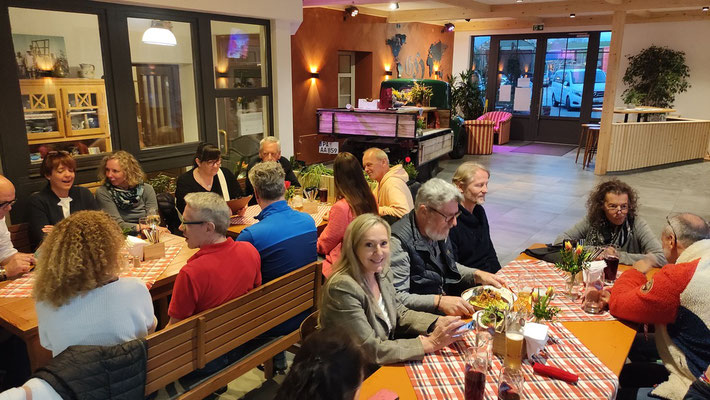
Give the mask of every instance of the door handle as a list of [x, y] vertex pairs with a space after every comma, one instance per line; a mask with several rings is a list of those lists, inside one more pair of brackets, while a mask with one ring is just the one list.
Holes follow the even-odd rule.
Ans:
[[[224, 146], [224, 150], [223, 155], [228, 156], [229, 149], [228, 146], [228, 138], [227, 133], [224, 129], [219, 129], [218, 132], [218, 143], [219, 147], [220, 147]], [[223, 142], [219, 139], [223, 136], [224, 137], [224, 141]]]

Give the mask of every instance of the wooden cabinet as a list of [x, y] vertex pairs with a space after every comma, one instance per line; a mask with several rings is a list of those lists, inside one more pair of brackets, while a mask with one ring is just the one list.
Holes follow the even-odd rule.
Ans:
[[42, 79], [20, 79], [22, 104], [25, 117], [25, 125], [32, 161], [38, 162], [47, 150], [68, 150], [75, 155], [94, 154], [111, 150], [104, 80], [98, 79], [77, 79], [46, 78]]

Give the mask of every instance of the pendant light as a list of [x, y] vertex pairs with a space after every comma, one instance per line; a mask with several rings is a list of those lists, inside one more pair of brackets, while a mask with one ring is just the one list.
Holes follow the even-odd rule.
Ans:
[[172, 24], [170, 21], [152, 20], [150, 28], [145, 31], [142, 37], [142, 42], [146, 44], [169, 46], [176, 46], [177, 42], [176, 38], [172, 31]]

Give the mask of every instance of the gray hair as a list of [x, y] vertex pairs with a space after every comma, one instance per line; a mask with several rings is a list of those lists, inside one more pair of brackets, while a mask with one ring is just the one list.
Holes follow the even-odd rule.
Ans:
[[227, 204], [221, 196], [213, 192], [197, 192], [187, 194], [184, 199], [186, 203], [197, 215], [199, 220], [207, 222], [212, 222], [215, 226], [215, 231], [225, 236], [230, 223], [231, 211]]
[[463, 200], [463, 196], [455, 186], [439, 178], [433, 178], [422, 184], [417, 193], [415, 204], [416, 209], [421, 205], [439, 209], [443, 204], [453, 201], [460, 202]]
[[677, 241], [686, 248], [698, 241], [706, 239], [710, 239], [710, 225], [706, 220], [699, 216], [691, 213], [683, 213], [671, 217], [668, 219], [669, 225], [664, 230], [664, 234], [669, 235], [674, 233]]
[[277, 144], [279, 151], [281, 150], [280, 143], [279, 139], [273, 136], [267, 136], [260, 141], [259, 146], [259, 151], [263, 148], [265, 144], [269, 144], [273, 143]]
[[285, 173], [282, 167], [278, 162], [272, 161], [262, 162], [255, 165], [249, 172], [248, 177], [255, 191], [259, 198], [267, 201], [280, 199], [285, 194]]

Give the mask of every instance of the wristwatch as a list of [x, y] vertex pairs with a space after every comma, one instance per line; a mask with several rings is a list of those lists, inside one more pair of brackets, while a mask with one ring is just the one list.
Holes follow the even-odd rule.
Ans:
[[6, 269], [4, 267], [0, 267], [0, 281], [3, 281], [7, 280], [7, 276]]

